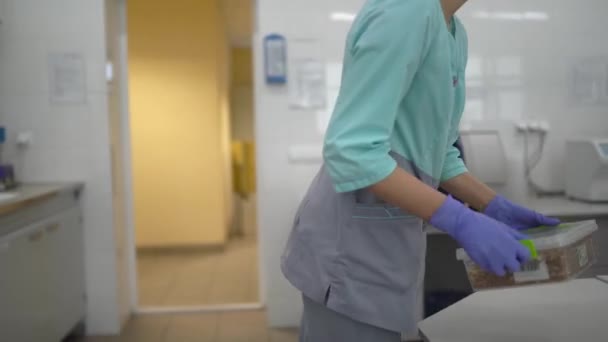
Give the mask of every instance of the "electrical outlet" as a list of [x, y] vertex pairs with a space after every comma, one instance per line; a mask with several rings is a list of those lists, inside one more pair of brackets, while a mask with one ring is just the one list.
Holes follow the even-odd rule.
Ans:
[[550, 124], [546, 121], [535, 121], [530, 123], [529, 127], [529, 131], [531, 132], [546, 133], [550, 130]]
[[539, 122], [535, 121], [531, 122], [530, 122], [528, 126], [528, 131], [533, 132], [539, 132], [541, 129], [541, 125]]
[[542, 132], [547, 133], [550, 131], [551, 127], [549, 123], [550, 122], [545, 121], [541, 121], [539, 130]]
[[32, 145], [33, 141], [33, 134], [30, 130], [25, 132], [21, 132], [17, 134], [16, 142], [17, 146], [22, 148], [26, 148]]
[[517, 131], [521, 133], [527, 132], [529, 129], [529, 125], [528, 123], [524, 121], [520, 121], [515, 124]]
[[515, 124], [516, 128], [519, 133], [532, 132], [537, 132], [546, 133], [550, 130], [550, 126], [549, 122], [540, 120], [542, 121], [522, 121], [518, 122]]

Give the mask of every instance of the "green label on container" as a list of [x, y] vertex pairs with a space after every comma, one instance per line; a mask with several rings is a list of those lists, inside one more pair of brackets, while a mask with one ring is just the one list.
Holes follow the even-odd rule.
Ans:
[[528, 239], [524, 239], [526, 240], [520, 240], [520, 243], [526, 247], [527, 247], [530, 252], [532, 260], [533, 259], [537, 259], [538, 257], [538, 252], [535, 245], [533, 241]]

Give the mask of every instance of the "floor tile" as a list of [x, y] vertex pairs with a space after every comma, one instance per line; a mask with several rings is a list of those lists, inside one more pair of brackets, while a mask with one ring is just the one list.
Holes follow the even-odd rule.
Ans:
[[178, 342], [211, 341], [216, 341], [218, 328], [219, 314], [213, 314], [190, 315], [176, 315], [172, 316], [168, 329], [165, 335], [165, 342]]
[[237, 312], [171, 315], [149, 315], [134, 317], [127, 325], [122, 335], [118, 337], [88, 337], [84, 339], [70, 342], [296, 342], [298, 338], [297, 329], [268, 329], [265, 311], [244, 311]]
[[230, 242], [224, 252], [169, 252], [165, 253], [157, 252], [146, 252], [138, 254], [138, 283], [140, 298], [140, 304], [145, 307], [156, 306], [188, 306], [211, 305], [242, 303], [256, 303], [259, 299], [258, 261], [257, 242], [252, 238], [242, 238]]
[[129, 323], [125, 328], [122, 336], [121, 337], [121, 342], [165, 342], [164, 338], [170, 323], [171, 317], [166, 315], [144, 315], [133, 317]]
[[263, 311], [245, 311], [243, 312], [223, 313], [220, 317], [218, 329], [217, 342], [269, 342], [269, 332], [268, 332], [266, 316]]
[[298, 340], [298, 333], [297, 329], [272, 329], [269, 333], [269, 342], [297, 342]]

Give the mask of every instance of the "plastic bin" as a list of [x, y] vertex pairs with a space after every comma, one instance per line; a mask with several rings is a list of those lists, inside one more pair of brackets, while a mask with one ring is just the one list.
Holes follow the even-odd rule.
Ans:
[[474, 263], [462, 248], [457, 250], [457, 258], [464, 262], [471, 285], [475, 291], [484, 289], [519, 286], [532, 284], [564, 281], [575, 278], [594, 264], [597, 260], [597, 248], [593, 239], [598, 227], [595, 220], [566, 223], [556, 227], [540, 227], [522, 232], [531, 238], [521, 242], [531, 250], [533, 259], [524, 265], [520, 272], [511, 273], [501, 277], [485, 271]]

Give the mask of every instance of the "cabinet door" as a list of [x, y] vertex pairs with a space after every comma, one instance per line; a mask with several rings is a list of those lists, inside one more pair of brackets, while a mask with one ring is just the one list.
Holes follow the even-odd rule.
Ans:
[[6, 17], [5, 4], [5, 0], [0, 0], [0, 27], [2, 27], [4, 23], [5, 15]]
[[1, 263], [2, 272], [0, 284], [0, 341], [9, 341], [48, 342], [52, 334], [52, 325], [51, 296], [49, 284], [50, 274], [48, 259], [49, 246], [46, 238], [43, 223], [23, 229], [20, 233], [4, 240], [2, 248]]
[[51, 283], [53, 303], [55, 336], [59, 339], [65, 337], [84, 316], [85, 305], [83, 235], [80, 211], [75, 208], [60, 215], [45, 225], [45, 230], [49, 243], [49, 263], [52, 270]]
[[13, 261], [11, 246], [12, 245], [8, 239], [0, 239], [0, 340], [4, 340], [4, 333], [10, 326], [13, 319], [11, 319], [12, 312], [8, 308], [10, 296], [9, 290], [10, 288], [10, 277], [9, 272], [11, 268], [10, 265]]

